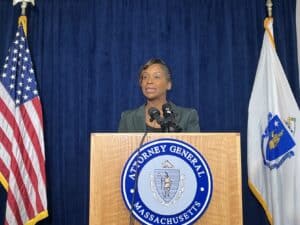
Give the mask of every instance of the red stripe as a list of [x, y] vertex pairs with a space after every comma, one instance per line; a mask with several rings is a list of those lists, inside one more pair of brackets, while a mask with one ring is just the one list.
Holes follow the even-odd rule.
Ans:
[[0, 126], [0, 135], [1, 139], [0, 140], [2, 144], [6, 150], [10, 150], [10, 152], [12, 148], [12, 144], [11, 142], [6, 135], [2, 128]]
[[7, 219], [5, 219], [5, 224], [3, 225], [9, 225]]
[[[13, 174], [16, 180], [17, 185], [21, 195], [22, 199], [24, 203], [27, 215], [31, 218], [34, 216], [34, 212], [33, 207], [30, 201], [29, 195], [26, 188], [19, 170], [18, 163], [15, 158], [15, 157], [12, 152], [12, 146], [2, 129], [0, 129], [0, 135], [2, 136], [4, 147], [7, 151], [11, 158], [11, 171]], [[12, 190], [9, 187], [8, 195]]]
[[32, 99], [32, 103], [38, 115], [38, 116], [40, 123], [40, 124], [43, 130], [43, 120], [42, 109], [40, 99], [38, 96]]
[[41, 146], [40, 140], [37, 134], [31, 118], [28, 113], [26, 108], [23, 104], [21, 107], [20, 105], [20, 110], [25, 128], [26, 128], [28, 136], [29, 136], [35, 150], [39, 163], [39, 168], [41, 172], [44, 184], [45, 186], [46, 182], [45, 168], [44, 161], [44, 157], [42, 151], [42, 147], [44, 146]]
[[[24, 146], [23, 140], [21, 136], [19, 128], [16, 122], [14, 117], [1, 98], [0, 99], [0, 112], [6, 112], [2, 114], [13, 129], [14, 135], [18, 145], [24, 164], [24, 166], [28, 174], [30, 179], [33, 186], [36, 186], [37, 182], [36, 175], [32, 165], [32, 163]], [[8, 150], [10, 150], [9, 153], [11, 157], [11, 169], [13, 172], [23, 199], [24, 203], [26, 207], [27, 213], [31, 219], [34, 215], [33, 207], [29, 199], [29, 196], [26, 189], [24, 184], [18, 166], [17, 168], [18, 163], [15, 158], [12, 151], [11, 146], [10, 149], [6, 148]], [[5, 134], [3, 134], [3, 138], [5, 136], [6, 138]], [[5, 141], [9, 143], [9, 140]]]
[[[22, 117], [24, 125], [27, 131], [27, 133], [30, 137], [32, 143], [36, 154], [38, 158], [39, 167], [42, 177], [44, 183], [43, 184], [44, 186], [46, 180], [44, 164], [43, 165], [44, 159], [43, 161], [43, 156], [41, 153], [41, 148], [38, 137], [36, 133], [36, 131], [32, 123], [31, 117], [29, 116], [27, 111], [24, 105], [22, 105], [21, 107], [20, 105], [20, 110]], [[43, 211], [43, 207], [41, 199], [38, 191], [38, 187], [39, 183], [37, 177], [33, 179], [36, 179], [35, 183], [33, 183], [34, 188], [36, 193], [36, 204], [38, 212]]]
[[12, 192], [10, 191], [9, 190], [7, 197], [7, 201], [10, 208], [14, 215], [18, 225], [23, 225], [22, 219], [21, 216], [19, 207], [17, 202]]
[[[6, 136], [1, 127], [0, 128], [0, 141], [5, 149], [12, 149], [12, 147], [11, 143], [6, 137]], [[9, 170], [6, 166], [2, 160], [4, 159], [0, 159], [0, 170], [8, 183], [9, 174]]]
[[0, 171], [8, 183], [9, 175], [9, 171], [5, 164], [4, 163], [2, 159], [0, 159]]

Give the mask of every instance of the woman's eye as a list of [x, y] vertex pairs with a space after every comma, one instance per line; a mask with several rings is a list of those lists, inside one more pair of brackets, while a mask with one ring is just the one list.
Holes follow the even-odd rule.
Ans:
[[159, 79], [161, 78], [161, 74], [154, 74], [154, 78]]
[[146, 75], [142, 75], [142, 79], [145, 80], [143, 79], [147, 79], [148, 76]]

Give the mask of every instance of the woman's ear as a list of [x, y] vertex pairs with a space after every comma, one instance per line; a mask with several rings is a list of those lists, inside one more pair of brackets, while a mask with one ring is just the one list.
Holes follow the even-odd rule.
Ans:
[[171, 90], [172, 88], [172, 83], [170, 81], [168, 84], [167, 90]]

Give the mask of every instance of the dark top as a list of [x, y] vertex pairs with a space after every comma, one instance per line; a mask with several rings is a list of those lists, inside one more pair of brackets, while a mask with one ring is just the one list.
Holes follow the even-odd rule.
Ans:
[[[145, 105], [143, 105], [135, 109], [126, 111], [121, 114], [121, 119], [119, 123], [119, 132], [143, 132], [146, 130], [145, 117]], [[198, 115], [197, 111], [195, 109], [180, 107], [172, 103], [170, 103], [175, 114], [175, 123], [181, 127], [182, 128], [182, 132], [198, 132], [200, 131]]]
[[152, 133], [153, 132], [162, 132], [162, 129], [161, 128], [157, 128], [149, 126], [146, 124], [146, 128], [148, 132]]

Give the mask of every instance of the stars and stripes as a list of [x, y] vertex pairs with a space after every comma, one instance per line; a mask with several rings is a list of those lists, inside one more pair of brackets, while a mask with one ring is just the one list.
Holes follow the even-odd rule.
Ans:
[[29, 49], [28, 44], [22, 26], [19, 26], [15, 39], [10, 48], [3, 67], [3, 71], [0, 75], [0, 181], [7, 191], [7, 199], [6, 208], [5, 225], [32, 225], [44, 218], [48, 216], [47, 208], [46, 187], [45, 160], [43, 129], [43, 119], [40, 99], [38, 95], [37, 86]]

